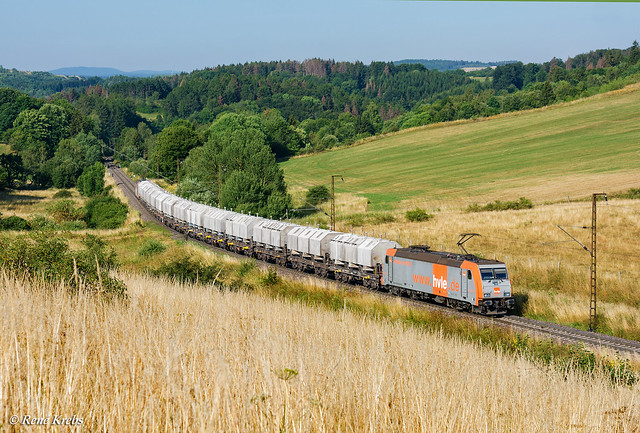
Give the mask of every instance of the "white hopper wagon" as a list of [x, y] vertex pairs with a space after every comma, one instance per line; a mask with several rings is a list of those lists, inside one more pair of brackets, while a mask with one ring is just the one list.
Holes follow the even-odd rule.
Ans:
[[308, 242], [308, 254], [318, 258], [322, 258], [328, 253], [330, 253], [330, 242], [341, 233], [324, 229], [317, 228], [311, 230]]
[[208, 206], [200, 204], [194, 202], [190, 202], [190, 206], [187, 210], [187, 221], [189, 222], [190, 226], [200, 228], [203, 226], [202, 218], [205, 211], [207, 210]]
[[183, 199], [179, 199], [174, 206], [174, 213], [175, 211], [174, 219], [181, 222], [188, 223], [188, 215], [187, 211], [191, 205], [190, 201]]
[[213, 210], [207, 213], [204, 218], [204, 227], [210, 231], [217, 234], [222, 235], [226, 234], [227, 220], [239, 214], [229, 211], [216, 208], [212, 208]]
[[162, 201], [162, 207], [161, 209], [164, 215], [167, 216], [174, 217], [174, 206], [180, 199], [179, 197], [172, 195], [169, 196], [169, 197]]
[[304, 231], [309, 229], [308, 227], [300, 226], [296, 226], [287, 233], [287, 245], [289, 249], [293, 252], [298, 253], [302, 252], [301, 248], [301, 244], [299, 240], [300, 234]]
[[288, 237], [287, 236], [290, 231], [299, 226], [289, 223], [272, 220], [262, 220], [254, 226], [253, 237], [254, 242], [263, 245], [267, 248], [272, 249], [280, 249], [284, 248], [288, 241]]
[[367, 237], [357, 248], [357, 264], [364, 267], [373, 268], [378, 264], [382, 264], [385, 259], [387, 250], [397, 248], [401, 246], [396, 242], [380, 238]]
[[231, 238], [242, 240], [246, 242], [251, 242], [253, 235], [253, 230], [255, 225], [264, 220], [264, 218], [241, 214], [237, 214], [226, 220], [226, 226], [225, 233]]
[[351, 266], [359, 266], [365, 268], [374, 268], [376, 264], [383, 263], [387, 249], [399, 247], [397, 243], [389, 240], [369, 237], [351, 234], [342, 234], [334, 238], [331, 242], [331, 257], [337, 261], [347, 263]]

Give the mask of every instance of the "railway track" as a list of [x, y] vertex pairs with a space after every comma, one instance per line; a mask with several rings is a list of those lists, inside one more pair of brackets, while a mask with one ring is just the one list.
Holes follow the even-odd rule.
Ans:
[[[346, 290], [370, 293], [385, 298], [396, 300], [400, 299], [405, 305], [438, 311], [448, 315], [464, 318], [475, 322], [483, 326], [496, 326], [511, 329], [516, 332], [528, 334], [538, 338], [549, 339], [562, 344], [580, 344], [595, 349], [606, 349], [616, 352], [619, 356], [640, 358], [640, 342], [611, 336], [599, 333], [585, 331], [562, 325], [516, 316], [506, 316], [495, 318], [457, 311], [440, 305], [404, 298], [400, 298], [384, 292], [374, 292], [359, 286], [331, 281], [335, 286]], [[131, 205], [141, 213], [141, 217], [146, 221], [158, 222], [137, 198], [135, 182], [128, 177], [121, 169], [113, 165], [108, 168], [110, 174], [129, 200]], [[279, 267], [280, 273], [290, 279], [298, 280], [311, 278], [325, 283], [329, 280], [319, 278], [314, 275], [287, 268]], [[270, 263], [256, 261], [263, 269], [276, 266]], [[224, 250], [215, 250], [240, 258], [245, 258], [245, 256]], [[166, 229], [183, 238], [183, 234], [165, 226]], [[210, 245], [195, 239], [190, 240], [210, 247]]]

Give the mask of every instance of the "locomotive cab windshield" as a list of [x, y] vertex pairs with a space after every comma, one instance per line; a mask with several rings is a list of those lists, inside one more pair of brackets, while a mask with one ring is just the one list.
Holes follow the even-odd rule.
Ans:
[[480, 270], [482, 281], [500, 280], [508, 280], [508, 274], [506, 268], [481, 268]]

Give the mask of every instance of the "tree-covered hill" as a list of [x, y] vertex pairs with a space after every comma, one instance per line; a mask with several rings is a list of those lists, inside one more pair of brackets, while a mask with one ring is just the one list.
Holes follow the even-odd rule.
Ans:
[[[540, 107], [590, 96], [640, 81], [640, 47], [635, 43], [627, 49], [598, 50], [562, 61], [555, 58], [543, 64], [509, 63], [481, 73], [481, 79], [460, 70], [443, 72], [428, 69], [420, 64], [337, 62], [333, 60], [310, 59], [305, 61], [261, 62], [222, 66], [170, 76], [147, 78], [114, 77], [91, 84], [79, 81], [46, 98], [35, 99], [15, 90], [0, 89], [0, 141], [11, 145], [12, 153], [0, 161], [0, 185], [74, 185], [84, 169], [96, 161], [96, 149], [106, 155], [111, 155], [140, 175], [181, 181], [180, 190], [187, 196], [201, 195], [211, 202], [224, 203], [252, 212], [285, 214], [290, 203], [273, 160], [348, 144], [367, 137], [439, 122], [492, 116], [496, 114]], [[266, 169], [258, 164], [268, 160], [273, 176], [261, 178], [265, 187], [257, 191], [248, 180]], [[24, 85], [46, 84], [51, 77], [33, 73]], [[235, 155], [262, 155], [259, 160], [231, 157]], [[26, 79], [27, 75], [2, 69], [7, 74]]]
[[0, 66], [0, 88], [7, 87], [18, 90], [31, 96], [40, 98], [49, 96], [67, 89], [72, 89], [85, 88], [91, 85], [94, 85], [102, 81], [99, 77], [86, 78], [82, 78], [74, 76], [67, 76], [55, 75], [49, 72], [32, 71], [19, 71], [16, 69], [7, 69]]
[[[373, 62], [369, 66], [359, 62], [338, 62], [331, 60], [311, 59], [303, 61], [255, 62], [214, 67], [174, 76], [120, 81], [104, 85], [110, 92], [134, 99], [138, 111], [159, 114], [156, 127], [161, 128], [178, 119], [188, 119], [200, 128], [208, 125], [223, 112], [258, 114], [274, 109], [291, 125], [304, 133], [306, 143], [298, 151], [315, 151], [351, 142], [372, 135], [437, 122], [494, 115], [503, 112], [539, 107], [557, 102], [588, 96], [609, 89], [600, 87], [635, 74], [639, 49], [635, 44], [627, 49], [597, 50], [562, 61], [555, 58], [542, 64], [506, 63], [481, 73], [488, 78], [475, 80], [473, 75], [459, 70], [443, 72], [429, 69], [418, 63]], [[277, 156], [290, 155], [286, 152]]]

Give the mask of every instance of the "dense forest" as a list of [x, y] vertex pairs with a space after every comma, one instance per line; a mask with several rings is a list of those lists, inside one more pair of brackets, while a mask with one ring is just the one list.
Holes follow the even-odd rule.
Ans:
[[[292, 205], [275, 159], [347, 144], [366, 137], [437, 122], [490, 116], [500, 113], [533, 108], [584, 97], [640, 81], [640, 49], [635, 41], [630, 48], [598, 50], [563, 60], [555, 58], [543, 64], [513, 62], [473, 73], [431, 70], [419, 64], [340, 62], [316, 59], [280, 62], [256, 62], [216, 67], [178, 75], [138, 79], [123, 77], [71, 81], [63, 89], [52, 83], [45, 100], [8, 88], [0, 88], [0, 141], [9, 144], [11, 150], [0, 156], [0, 187], [38, 186], [68, 188], [83, 184], [102, 155], [112, 155], [137, 174], [180, 181], [179, 193], [201, 201], [274, 216], [284, 215]], [[50, 77], [44, 73], [33, 73], [30, 79], [46, 86]], [[14, 70], [0, 69], [0, 75], [19, 75]], [[13, 86], [2, 80], [0, 86]]]

